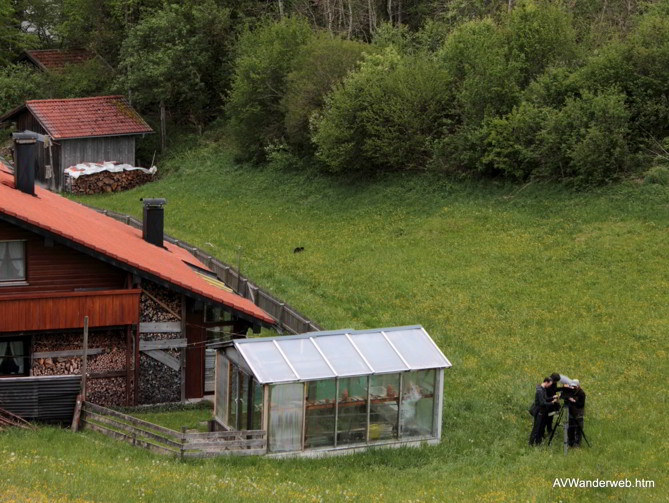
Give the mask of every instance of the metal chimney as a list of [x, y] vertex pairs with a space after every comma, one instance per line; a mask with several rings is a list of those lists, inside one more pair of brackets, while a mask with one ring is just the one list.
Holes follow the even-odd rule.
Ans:
[[139, 200], [144, 203], [143, 214], [143, 239], [157, 246], [163, 247], [164, 231], [164, 211], [163, 207], [166, 203], [165, 198], [143, 198]]
[[15, 177], [15, 188], [23, 192], [31, 195], [35, 195], [35, 169], [36, 147], [37, 140], [34, 138], [17, 138], [15, 141], [16, 166], [14, 171]]

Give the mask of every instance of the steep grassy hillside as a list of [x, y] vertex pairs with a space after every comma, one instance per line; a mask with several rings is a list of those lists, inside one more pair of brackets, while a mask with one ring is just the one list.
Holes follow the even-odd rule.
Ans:
[[[39, 433], [0, 435], [3, 473], [10, 483], [8, 495], [28, 491], [36, 499], [80, 496], [87, 501], [220, 501], [242, 496], [255, 501], [639, 501], [666, 501], [669, 463], [669, 428], [666, 386], [668, 342], [667, 291], [669, 284], [669, 192], [663, 187], [631, 184], [575, 194], [555, 187], [458, 184], [427, 175], [389, 177], [364, 184], [235, 165], [214, 147], [202, 147], [170, 163], [171, 173], [158, 182], [121, 195], [84, 198], [84, 202], [141, 215], [140, 197], [167, 197], [166, 230], [235, 263], [238, 245], [243, 248], [242, 271], [328, 328], [423, 324], [454, 364], [446, 374], [443, 440], [438, 447], [415, 450], [387, 450], [334, 459], [312, 460], [225, 459], [193, 463], [164, 460], [87, 432], [74, 441], [68, 433], [46, 428]], [[527, 448], [531, 419], [527, 412], [536, 382], [554, 370], [580, 379], [587, 394], [586, 433], [593, 445], [563, 456], [560, 441], [550, 447]], [[655, 480], [656, 489], [553, 489], [554, 478]]]

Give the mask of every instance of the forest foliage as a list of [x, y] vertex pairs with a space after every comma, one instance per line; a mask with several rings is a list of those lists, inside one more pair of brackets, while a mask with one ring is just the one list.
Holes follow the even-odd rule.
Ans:
[[[661, 173], [666, 170], [669, 135], [669, 1], [601, 0], [578, 2], [539, 0], [257, 0], [61, 0], [0, 0], [0, 106], [7, 111], [25, 99], [126, 93], [141, 112], [150, 116], [166, 110], [173, 124], [190, 124], [199, 128], [224, 128], [240, 160], [359, 175], [402, 170], [435, 170], [456, 175], [498, 177], [521, 181], [544, 178], [578, 186], [607, 183], [646, 172]], [[87, 48], [102, 58], [57, 74], [44, 74], [14, 62], [21, 50], [31, 48]]]

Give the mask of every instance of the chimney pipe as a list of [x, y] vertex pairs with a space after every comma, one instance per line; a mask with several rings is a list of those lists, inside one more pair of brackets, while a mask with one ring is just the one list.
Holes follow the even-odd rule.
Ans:
[[164, 211], [163, 207], [166, 203], [165, 198], [141, 198], [140, 201], [144, 202], [143, 215], [143, 239], [152, 244], [163, 247], [164, 231]]
[[36, 138], [20, 138], [15, 140], [16, 167], [15, 168], [15, 188], [23, 192], [31, 195], [35, 195], [35, 172]]

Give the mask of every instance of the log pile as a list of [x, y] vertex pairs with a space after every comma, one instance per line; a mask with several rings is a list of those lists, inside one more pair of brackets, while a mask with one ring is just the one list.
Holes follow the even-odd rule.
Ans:
[[[144, 322], [156, 322], [179, 321], [181, 314], [181, 295], [161, 287], [153, 283], [146, 281], [142, 285], [142, 293], [140, 301], [140, 319]], [[154, 299], [158, 299], [157, 303]]]
[[126, 405], [126, 396], [125, 389], [126, 381], [124, 377], [118, 378], [95, 379], [87, 381], [87, 400], [93, 403], [105, 406], [122, 405]]
[[[140, 379], [138, 403], [146, 404], [181, 401], [181, 372], [170, 368], [142, 352], [140, 356]], [[143, 282], [141, 287], [144, 291], [141, 296], [141, 322], [156, 322], [179, 321], [177, 314], [181, 315], [181, 295], [168, 290], [149, 282]], [[142, 340], [150, 341], [181, 338], [185, 336], [180, 333], [148, 333], [140, 335]], [[181, 350], [164, 350], [179, 361], [181, 357]]]
[[[104, 349], [103, 353], [88, 356], [88, 375], [125, 370], [126, 366], [126, 342], [124, 330], [108, 330], [101, 332], [93, 332], [89, 334], [89, 348], [99, 348]], [[103, 379], [89, 379], [87, 387], [87, 400], [102, 405], [125, 405], [126, 387], [125, 378]], [[81, 375], [82, 357], [78, 356], [67, 357], [53, 357], [37, 358], [33, 361], [32, 375], [37, 376], [60, 375]], [[83, 333], [65, 333], [63, 334], [41, 334], [34, 336], [34, 352], [47, 352], [73, 350], [81, 350], [83, 343]]]
[[145, 173], [140, 170], [130, 170], [116, 173], [105, 171], [88, 175], [82, 175], [71, 180], [71, 193], [91, 194], [107, 192], [116, 192], [130, 189], [149, 182], [154, 179], [154, 175]]

